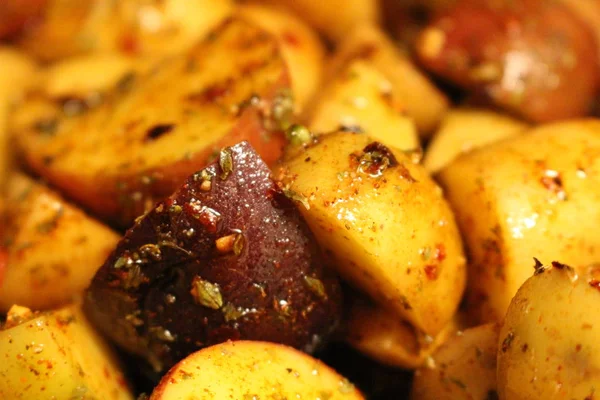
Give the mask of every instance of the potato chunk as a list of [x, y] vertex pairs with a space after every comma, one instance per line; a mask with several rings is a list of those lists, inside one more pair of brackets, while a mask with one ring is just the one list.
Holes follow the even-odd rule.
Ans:
[[86, 299], [86, 310], [99, 329], [126, 350], [144, 357], [157, 371], [164, 370], [194, 351], [230, 339], [264, 340], [283, 343], [311, 353], [320, 347], [336, 327], [341, 310], [341, 291], [336, 277], [324, 269], [324, 261], [311, 233], [292, 202], [282, 194], [270, 177], [270, 171], [247, 142], [221, 150], [219, 160], [191, 177], [170, 197], [159, 203], [130, 229], [95, 277]]
[[17, 304], [40, 310], [45, 310], [65, 305], [74, 298], [81, 296], [91, 281], [94, 275], [116, 244], [119, 238], [117, 234], [60, 197], [57, 193], [23, 175], [15, 174], [9, 179], [5, 218], [1, 231], [5, 255], [5, 266], [3, 279], [0, 275], [0, 312], [6, 312], [12, 305]]
[[519, 290], [510, 305], [500, 334], [498, 346], [498, 385], [500, 400], [526, 400], [560, 398], [577, 399], [592, 399], [596, 396], [600, 383], [600, 320], [598, 312], [600, 305], [600, 269], [591, 274], [583, 273], [578, 276], [574, 269], [553, 261], [551, 267], [545, 267], [540, 263], [536, 264], [535, 276], [528, 279]]
[[525, 135], [516, 137], [461, 156], [440, 172], [438, 176], [457, 217], [469, 255], [469, 277], [467, 307], [477, 322], [490, 322], [502, 320], [510, 301], [521, 285], [530, 275], [534, 256], [542, 260], [563, 260], [578, 269], [584, 268], [600, 259], [600, 235], [595, 234], [600, 220], [600, 191], [600, 121], [588, 120], [555, 124], [538, 128]]
[[205, 40], [186, 53], [157, 65], [148, 74], [124, 74], [112, 91], [98, 97], [93, 93], [83, 98], [40, 98], [34, 94], [13, 118], [13, 129], [26, 161], [31, 168], [67, 194], [101, 216], [126, 226], [181, 184], [186, 177], [211, 161], [220, 148], [248, 139], [267, 162], [273, 162], [281, 153], [284, 140], [281, 129], [293, 109], [289, 88], [289, 77], [276, 39], [265, 31], [240, 20], [232, 19], [223, 25]]
[[208, 398], [221, 399], [290, 399], [294, 398], [344, 400], [363, 400], [361, 393], [346, 379], [318, 360], [291, 348], [273, 343], [250, 341], [236, 341], [219, 344], [194, 353], [173, 367], [164, 377], [152, 394], [149, 400], [176, 400], [202, 393]]
[[281, 185], [299, 202], [299, 208], [326, 253], [332, 256], [339, 272], [384, 307], [428, 334], [435, 335], [449, 322], [455, 312], [465, 285], [465, 264], [460, 237], [452, 214], [439, 189], [423, 168], [402, 152], [384, 146], [366, 135], [347, 132], [337, 132], [318, 137], [317, 143], [283, 163], [280, 173]]
[[77, 305], [54, 311], [32, 314], [26, 310], [16, 308], [9, 313], [7, 326], [0, 330], [0, 351], [2, 358], [0, 365], [0, 398], [13, 400], [24, 399], [88, 399], [123, 400], [134, 399], [125, 381], [117, 359], [110, 349], [91, 327]]

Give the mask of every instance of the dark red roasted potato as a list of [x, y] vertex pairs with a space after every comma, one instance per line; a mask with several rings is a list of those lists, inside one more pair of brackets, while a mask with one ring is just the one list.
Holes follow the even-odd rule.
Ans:
[[232, 339], [260, 340], [278, 342], [311, 352], [321, 344], [332, 331], [341, 312], [341, 293], [337, 279], [322, 269], [323, 261], [312, 236], [295, 207], [273, 182], [268, 168], [247, 142], [221, 150], [218, 161], [190, 177], [176, 193], [159, 204], [130, 229], [95, 277], [86, 298], [85, 308], [97, 327], [123, 348], [148, 360], [156, 370], [162, 370], [200, 348]]
[[420, 60], [427, 69], [461, 87], [487, 97], [494, 103], [534, 122], [544, 122], [582, 116], [588, 113], [595, 96], [598, 92], [600, 72], [595, 37], [587, 25], [559, 1], [533, 0], [514, 1], [508, 0], [464, 0], [434, 21], [421, 35], [417, 44], [417, 52]]
[[2, 0], [0, 3], [0, 39], [12, 36], [19, 33], [19, 32], [30, 20], [38, 15], [44, 7], [47, 0]]

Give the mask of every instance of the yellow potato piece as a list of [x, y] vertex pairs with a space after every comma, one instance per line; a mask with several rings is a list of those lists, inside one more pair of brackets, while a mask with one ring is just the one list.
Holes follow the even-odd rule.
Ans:
[[149, 400], [158, 400], [209, 399], [213, 400], [246, 399], [293, 399], [298, 398], [316, 400], [359, 400], [364, 399], [360, 392], [346, 379], [321, 362], [297, 350], [285, 346], [272, 343], [249, 341], [238, 341], [219, 344], [194, 353], [173, 367], [163, 378], [152, 394]]
[[439, 189], [424, 169], [403, 152], [382, 146], [367, 135], [347, 132], [338, 132], [318, 137], [318, 142], [284, 163], [281, 169], [280, 178], [288, 194], [299, 202], [299, 208], [323, 249], [333, 258], [338, 271], [358, 288], [369, 295], [381, 305], [428, 334], [435, 335], [450, 321], [457, 307], [465, 285], [465, 268], [461, 240], [452, 214]]
[[600, 269], [595, 276], [583, 273], [578, 276], [574, 270], [562, 264], [553, 262], [551, 268], [538, 264], [536, 275], [528, 279], [519, 290], [510, 305], [500, 334], [498, 348], [498, 387], [501, 400], [570, 399], [595, 399], [600, 387], [600, 317], [598, 313], [600, 306]]
[[424, 160], [424, 166], [433, 174], [445, 167], [457, 157], [462, 154], [495, 142], [524, 133], [529, 128], [527, 124], [509, 116], [491, 111], [472, 109], [453, 109], [447, 113], [439, 129], [429, 144]]
[[376, 69], [367, 62], [358, 60], [350, 63], [324, 90], [322, 94], [316, 102], [309, 123], [311, 130], [317, 133], [325, 133], [337, 130], [341, 127], [346, 127], [350, 129], [359, 128], [374, 138], [389, 146], [402, 150], [416, 149], [420, 146], [418, 136], [413, 120], [403, 113], [403, 107], [395, 95], [391, 83]]
[[9, 194], [6, 204], [7, 224], [3, 226], [4, 242], [8, 243], [6, 250], [6, 264], [3, 279], [0, 274], [0, 312], [6, 312], [14, 303], [38, 310], [48, 309], [64, 305], [76, 297], [81, 296], [91, 281], [95, 273], [118, 242], [119, 235], [64, 200], [56, 193], [44, 186], [20, 174], [14, 174], [9, 181]]
[[490, 322], [502, 320], [512, 298], [520, 286], [531, 274], [534, 256], [545, 262], [561, 260], [579, 270], [600, 260], [600, 235], [596, 234], [600, 216], [600, 191], [600, 120], [584, 120], [554, 124], [537, 128], [529, 133], [497, 143], [461, 156], [440, 172], [438, 177], [453, 208], [470, 256], [467, 307], [477, 322]]
[[500, 327], [496, 324], [487, 324], [460, 332], [451, 338], [431, 356], [429, 362], [415, 373], [411, 394], [411, 400], [468, 400], [479, 399], [484, 400], [497, 398], [496, 367], [497, 345]]
[[117, 360], [111, 349], [94, 331], [79, 308], [75, 305], [51, 312], [30, 315], [27, 319], [28, 310], [15, 310], [16, 315], [9, 314], [9, 325], [0, 331], [0, 352], [2, 359], [0, 366], [0, 398], [8, 400], [29, 399], [83, 399], [126, 400], [134, 398], [129, 390]]

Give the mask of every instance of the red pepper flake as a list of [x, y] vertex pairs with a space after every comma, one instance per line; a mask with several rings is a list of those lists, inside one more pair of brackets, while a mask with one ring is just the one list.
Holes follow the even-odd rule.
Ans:
[[424, 268], [425, 273], [428, 279], [431, 280], [436, 280], [438, 277], [438, 269], [436, 265], [426, 265]]
[[283, 40], [288, 44], [294, 47], [300, 47], [301, 42], [300, 41], [298, 37], [293, 33], [289, 31], [285, 31], [282, 35]]
[[514, 339], [514, 334], [513, 332], [509, 332], [504, 340], [503, 340], [501, 348], [502, 352], [506, 352], [509, 350], [512, 343]]
[[592, 279], [594, 280], [589, 281], [589, 285], [593, 288], [594, 288], [600, 291], [600, 280]]
[[540, 181], [545, 188], [555, 194], [559, 200], [564, 201], [567, 199], [567, 196], [563, 186], [562, 180], [560, 175], [557, 171], [551, 170], [545, 170], [543, 176]]
[[133, 55], [138, 53], [140, 49], [139, 47], [139, 43], [135, 36], [131, 34], [125, 34], [121, 39], [120, 47], [125, 53], [129, 55]]
[[437, 244], [435, 250], [435, 252], [433, 258], [439, 262], [441, 262], [445, 260], [446, 256], [446, 250], [444, 245], [442, 244]]

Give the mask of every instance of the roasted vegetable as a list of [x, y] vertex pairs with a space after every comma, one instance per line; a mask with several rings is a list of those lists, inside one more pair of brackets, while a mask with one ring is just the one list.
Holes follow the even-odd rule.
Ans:
[[67, 202], [57, 193], [23, 175], [14, 173], [9, 180], [4, 219], [2, 223], [0, 249], [5, 250], [3, 280], [0, 276], [0, 312], [5, 312], [15, 303], [37, 310], [46, 310], [65, 305], [73, 299], [81, 296], [96, 272], [117, 243], [119, 238], [116, 233], [87, 215], [75, 206]]
[[500, 328], [499, 324], [489, 324], [467, 329], [451, 338], [431, 356], [429, 363], [416, 371], [412, 389], [411, 400], [471, 400], [475, 399], [488, 400], [497, 399], [496, 369], [497, 347]]
[[34, 94], [13, 118], [13, 129], [24, 157], [29, 166], [71, 197], [101, 216], [126, 226], [181, 184], [187, 176], [213, 160], [221, 147], [248, 139], [268, 163], [276, 160], [281, 153], [284, 139], [281, 129], [293, 109], [288, 83], [288, 75], [276, 39], [266, 32], [239, 20], [230, 20], [204, 41], [185, 54], [157, 66], [147, 74], [139, 76], [124, 74], [112, 91], [99, 98], [92, 92], [89, 97], [70, 99], [41, 98]]
[[598, 50], [594, 34], [581, 19], [560, 1], [532, 0], [516, 1], [508, 0], [486, 0], [482, 1], [464, 0], [437, 18], [422, 34], [417, 45], [417, 54], [426, 68], [460, 87], [488, 97], [493, 103], [535, 122], [544, 122], [586, 116], [600, 88], [600, 74]]
[[584, 268], [600, 259], [600, 236], [595, 234], [597, 223], [600, 219], [600, 194], [597, 190], [600, 179], [600, 121], [589, 120], [560, 123], [538, 128], [527, 134], [497, 143], [461, 156], [440, 172], [438, 177], [455, 212], [469, 255], [469, 277], [467, 307], [475, 322], [490, 322], [502, 320], [510, 302], [520, 286], [530, 275], [534, 255], [542, 260], [563, 260], [577, 268]]
[[0, 328], [0, 351], [2, 358], [0, 365], [0, 398], [13, 400], [24, 399], [85, 399], [126, 400], [134, 398], [129, 389], [117, 360], [111, 349], [94, 331], [79, 308], [75, 305], [58, 310], [44, 313], [34, 313], [21, 307], [13, 307], [4, 326]]
[[597, 310], [600, 306], [600, 268], [578, 274], [572, 268], [558, 262], [552, 262], [551, 266], [545, 266], [539, 261], [536, 265], [535, 275], [527, 280], [519, 290], [510, 305], [498, 341], [498, 378], [499, 398], [503, 400], [548, 399], [553, 398], [594, 399], [600, 385], [600, 322]]
[[186, 398], [202, 393], [204, 396], [217, 399], [289, 399], [293, 398], [347, 400], [363, 400], [364, 398], [352, 383], [321, 362], [292, 348], [273, 343], [241, 340], [243, 341], [227, 342], [198, 351], [180, 362], [167, 373], [151, 395], [150, 400], [174, 400]]
[[323, 270], [323, 260], [311, 234], [293, 205], [271, 180], [269, 170], [246, 142], [221, 150], [218, 161], [190, 177], [175, 194], [161, 202], [130, 229], [95, 277], [86, 299], [86, 309], [98, 328], [126, 350], [144, 357], [158, 370], [168, 367], [198, 349], [230, 339], [266, 340], [286, 344], [311, 352], [321, 345], [335, 327], [340, 312], [341, 294], [336, 278]]
[[333, 258], [338, 271], [359, 289], [372, 297], [382, 306], [429, 335], [436, 335], [450, 321], [457, 308], [465, 283], [465, 264], [460, 237], [452, 214], [439, 189], [423, 168], [410, 157], [402, 152], [385, 146], [366, 135], [347, 132], [337, 132], [319, 137], [316, 143], [285, 162], [281, 168], [279, 178], [284, 189], [294, 199], [325, 252]]

